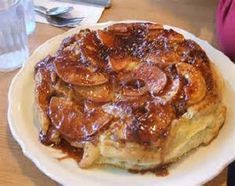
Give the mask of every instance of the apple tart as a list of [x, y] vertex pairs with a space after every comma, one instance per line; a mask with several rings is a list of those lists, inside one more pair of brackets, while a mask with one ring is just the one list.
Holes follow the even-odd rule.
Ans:
[[35, 65], [35, 90], [37, 110], [41, 126], [40, 138], [43, 144], [52, 145], [58, 145], [64, 141], [71, 147], [83, 150], [82, 157], [78, 163], [81, 168], [86, 168], [100, 164], [108, 164], [126, 169], [139, 170], [146, 170], [155, 168], [175, 161], [191, 150], [208, 143], [216, 137], [225, 120], [226, 108], [222, 102], [223, 84], [222, 78], [201, 47], [193, 41], [186, 39], [180, 34], [171, 29], [164, 29], [160, 24], [146, 23], [118, 23], [99, 30], [93, 30], [85, 29], [76, 34], [64, 39], [56, 53], [48, 56]]

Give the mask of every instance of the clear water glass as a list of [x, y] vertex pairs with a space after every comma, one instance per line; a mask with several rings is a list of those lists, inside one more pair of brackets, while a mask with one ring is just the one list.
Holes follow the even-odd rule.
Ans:
[[21, 0], [22, 2], [23, 8], [24, 6], [24, 11], [26, 26], [26, 31], [28, 35], [32, 33], [34, 30], [36, 25], [35, 20], [35, 14], [33, 5], [33, 1], [31, 0]]
[[22, 5], [20, 0], [0, 0], [0, 71], [8, 71], [13, 70], [21, 66], [28, 56], [29, 55], [27, 43], [27, 38], [25, 22], [24, 15], [24, 9]]

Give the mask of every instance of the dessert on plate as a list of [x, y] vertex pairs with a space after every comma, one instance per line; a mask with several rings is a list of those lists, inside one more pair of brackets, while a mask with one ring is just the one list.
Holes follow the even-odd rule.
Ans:
[[56, 53], [48, 56], [37, 63], [35, 67], [35, 94], [39, 120], [41, 125], [40, 139], [44, 144], [56, 146], [66, 141], [66, 145], [82, 150], [82, 156], [78, 166], [85, 168], [100, 164], [107, 164], [131, 170], [149, 170], [175, 161], [188, 152], [202, 145], [206, 145], [216, 137], [225, 120], [226, 108], [222, 103], [223, 81], [220, 75], [201, 47], [193, 41], [186, 39], [180, 34], [171, 29], [164, 29], [162, 25], [151, 23], [118, 23], [99, 30], [82, 30], [76, 34], [64, 39]]

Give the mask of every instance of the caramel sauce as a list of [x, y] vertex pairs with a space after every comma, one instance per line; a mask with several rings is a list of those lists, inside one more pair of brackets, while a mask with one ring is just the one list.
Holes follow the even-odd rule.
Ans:
[[156, 174], [154, 175], [164, 177], [169, 175], [169, 172], [167, 168], [168, 168], [168, 165], [163, 165], [165, 166], [159, 166], [156, 168], [144, 170], [137, 171], [139, 170], [133, 170], [129, 169], [128, 171], [131, 173], [144, 175], [145, 174], [150, 172], [151, 173]]
[[61, 161], [62, 160], [69, 158], [71, 158], [77, 161], [77, 162], [81, 162], [80, 161], [83, 155], [83, 149], [81, 148], [77, 148], [70, 145], [66, 140], [62, 139], [60, 143], [58, 145], [54, 145], [53, 148], [61, 150], [62, 152], [66, 154], [66, 155], [60, 158], [56, 158]]

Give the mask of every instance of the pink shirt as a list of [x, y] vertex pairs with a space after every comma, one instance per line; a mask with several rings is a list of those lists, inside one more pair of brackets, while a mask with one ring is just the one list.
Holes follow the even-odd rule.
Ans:
[[218, 43], [221, 50], [228, 56], [233, 60], [235, 61], [235, 0], [220, 0], [217, 8], [216, 17], [216, 27]]

